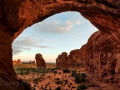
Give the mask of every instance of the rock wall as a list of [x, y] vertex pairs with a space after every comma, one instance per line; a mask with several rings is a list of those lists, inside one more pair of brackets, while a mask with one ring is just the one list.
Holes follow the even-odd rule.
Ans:
[[97, 32], [95, 32], [89, 39], [87, 43], [87, 44], [84, 45], [80, 50], [81, 55], [80, 59], [83, 63], [86, 70], [87, 71], [92, 75], [94, 79], [97, 78], [97, 79], [111, 82], [116, 82], [120, 81], [120, 42], [118, 40], [120, 39], [119, 33], [105, 34], [104, 34], [99, 31]]
[[72, 50], [70, 53], [70, 55], [68, 55], [65, 52], [58, 56], [58, 59], [57, 57], [56, 62], [57, 68], [68, 68], [73, 66], [73, 64], [83, 65], [85, 69], [91, 76], [91, 78], [108, 82], [119, 82], [120, 80], [120, 45], [119, 38], [120, 40], [119, 32], [117, 33], [107, 34], [101, 33], [99, 30], [92, 35], [91, 36], [86, 44], [81, 47], [81, 49], [76, 50]]
[[45, 68], [46, 68], [46, 64], [45, 61], [40, 53], [36, 54], [35, 56], [37, 67], [38, 68], [42, 68], [40, 67]]

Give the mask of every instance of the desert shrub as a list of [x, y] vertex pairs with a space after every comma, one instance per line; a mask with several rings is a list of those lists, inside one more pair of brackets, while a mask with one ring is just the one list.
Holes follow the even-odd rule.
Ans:
[[70, 70], [66, 68], [67, 69], [63, 69], [63, 73], [69, 73], [70, 71]]
[[57, 74], [57, 71], [54, 71], [54, 74]]
[[81, 75], [78, 73], [77, 72], [74, 76], [74, 78], [76, 83], [80, 83], [81, 81]]
[[34, 78], [33, 81], [38, 82], [40, 81], [41, 77], [37, 77], [39, 78]]
[[57, 68], [52, 68], [51, 71], [57, 70]]
[[57, 85], [63, 83], [59, 80], [56, 80], [55, 82]]
[[76, 88], [76, 86], [72, 86], [72, 88]]
[[54, 80], [61, 80], [59, 78], [55, 78]]
[[21, 70], [20, 75], [23, 75], [25, 73], [22, 71]]
[[36, 87], [36, 85], [33, 86]]
[[55, 80], [54, 78], [55, 82], [57, 85], [62, 83], [59, 78], [55, 78]]
[[32, 89], [32, 90], [36, 90], [33, 86]]
[[86, 75], [87, 74], [83, 73], [81, 75], [81, 81], [86, 81]]
[[79, 85], [78, 85], [76, 90], [83, 90], [87, 88], [88, 87], [83, 84]]
[[86, 81], [86, 77], [85, 73], [79, 74], [81, 73], [77, 73], [74, 71], [72, 71], [72, 75], [70, 76], [73, 76], [75, 80], [76, 83], [80, 83], [81, 82]]
[[57, 73], [60, 74], [61, 74], [61, 72]]
[[75, 76], [76, 72], [75, 70], [72, 70], [72, 72], [71, 76]]
[[60, 86], [59, 86], [54, 90], [61, 90]]

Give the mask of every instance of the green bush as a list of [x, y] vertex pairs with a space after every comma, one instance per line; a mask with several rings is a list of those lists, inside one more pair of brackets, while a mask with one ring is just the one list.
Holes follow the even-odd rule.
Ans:
[[37, 77], [39, 78], [34, 78], [33, 81], [38, 82], [40, 81], [41, 77]]
[[84, 74], [76, 73], [74, 76], [75, 82], [78, 83], [82, 82], [86, 80], [86, 75]]
[[76, 87], [78, 88], [75, 90], [83, 90], [87, 88], [88, 87], [83, 84], [80, 85]]
[[81, 75], [78, 73], [77, 72], [74, 76], [74, 78], [76, 83], [80, 83], [81, 81]]
[[61, 90], [59, 85], [55, 90]]
[[70, 70], [66, 68], [67, 69], [63, 69], [63, 73], [69, 73], [70, 71]]
[[86, 75], [87, 74], [83, 73], [81, 75], [81, 81], [85, 81], [86, 79]]
[[57, 85], [63, 83], [59, 80], [56, 80], [55, 82]]
[[62, 83], [59, 78], [55, 78], [55, 80], [54, 78], [55, 82], [57, 85]]
[[33, 86], [32, 89], [32, 90], [36, 90]]
[[57, 71], [54, 71], [54, 74], [57, 74]]
[[72, 72], [71, 76], [75, 76], [76, 72], [75, 70], [72, 70]]
[[55, 78], [54, 80], [61, 80], [59, 78]]

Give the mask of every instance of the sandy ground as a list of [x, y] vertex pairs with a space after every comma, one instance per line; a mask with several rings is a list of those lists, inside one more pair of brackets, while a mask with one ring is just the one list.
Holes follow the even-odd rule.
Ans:
[[[36, 89], [34, 90], [55, 90], [59, 85], [61, 89], [62, 90], [76, 90], [76, 89], [79, 84], [78, 84], [76, 83], [75, 82], [74, 77], [71, 76], [71, 73], [63, 73], [63, 70], [55, 70], [58, 72], [55, 74], [50, 72], [45, 74], [37, 74], [31, 73], [28, 75], [21, 75], [23, 76], [19, 75], [18, 77], [29, 80], [31, 85]], [[88, 88], [84, 90], [120, 90], [120, 83], [118, 84], [111, 83], [113, 84], [107, 83], [95, 82], [86, 81], [86, 82], [79, 83], [81, 84], [85, 84], [87, 87]], [[85, 73], [84, 69], [80, 68], [82, 69], [77, 70], [78, 74], [79, 72], [82, 73], [84, 72]], [[59, 84], [54, 83], [57, 81], [58, 78], [61, 83]], [[39, 81], [33, 81], [33, 79], [36, 79], [34, 78], [39, 78]]]

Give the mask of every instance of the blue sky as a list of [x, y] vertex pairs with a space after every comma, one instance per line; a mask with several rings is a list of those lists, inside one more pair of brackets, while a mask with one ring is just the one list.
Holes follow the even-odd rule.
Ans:
[[80, 13], [76, 12], [65, 12], [57, 14], [56, 14], [46, 19], [41, 22], [35, 24], [25, 29], [13, 43], [12, 45], [13, 49], [13, 60], [21, 59], [22, 61], [31, 60], [35, 60], [35, 54], [37, 53], [41, 53], [46, 62], [55, 62], [57, 56], [63, 52], [67, 52], [69, 54], [70, 51], [75, 49], [79, 49], [82, 45], [86, 43], [91, 34], [98, 30], [98, 29], [93, 26], [89, 21], [82, 17]]

